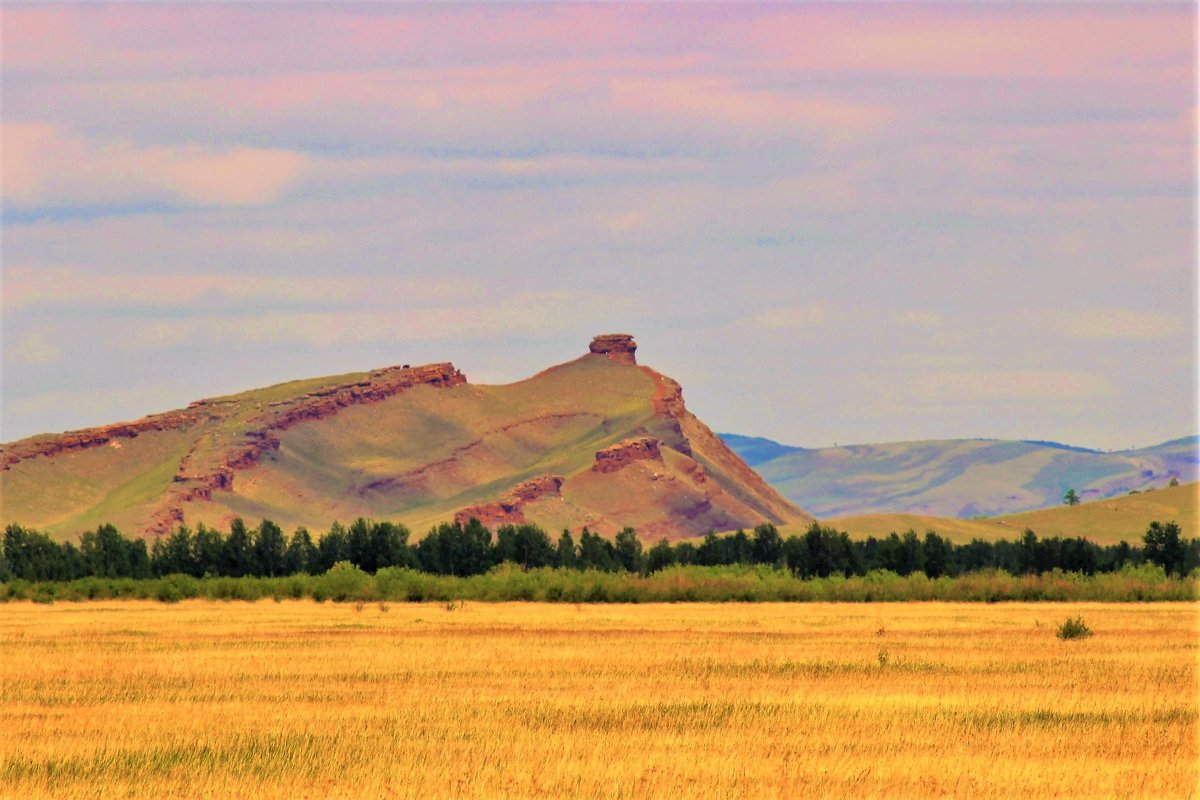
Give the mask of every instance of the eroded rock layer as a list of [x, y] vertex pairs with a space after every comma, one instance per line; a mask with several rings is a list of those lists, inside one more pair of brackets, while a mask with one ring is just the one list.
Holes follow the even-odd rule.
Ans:
[[595, 455], [595, 462], [591, 469], [596, 472], [603, 473], [613, 472], [620, 469], [635, 461], [655, 461], [662, 462], [662, 456], [659, 448], [660, 444], [659, 440], [652, 437], [643, 436], [624, 440], [616, 444], [598, 451]]
[[542, 475], [515, 485], [506, 496], [498, 500], [465, 508], [455, 514], [455, 521], [464, 524], [472, 518], [477, 519], [489, 528], [506, 524], [520, 524], [527, 521], [524, 512], [526, 505], [550, 496], [559, 496], [564, 480], [563, 476], [551, 475]]

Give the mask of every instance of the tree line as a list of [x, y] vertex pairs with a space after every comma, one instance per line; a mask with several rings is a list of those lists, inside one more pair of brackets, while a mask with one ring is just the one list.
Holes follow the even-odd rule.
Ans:
[[1140, 547], [1123, 542], [1105, 547], [1082, 538], [1040, 538], [1028, 528], [1018, 540], [982, 541], [956, 544], [930, 530], [921, 537], [913, 530], [879, 539], [852, 540], [848, 534], [814, 522], [804, 534], [785, 537], [770, 523], [727, 535], [708, 534], [702, 540], [671, 543], [664, 539], [645, 549], [634, 529], [626, 527], [611, 540], [583, 528], [578, 537], [565, 530], [555, 543], [543, 529], [533, 524], [499, 526], [494, 533], [476, 520], [438, 525], [414, 545], [406, 526], [358, 518], [349, 527], [336, 523], [315, 539], [306, 528], [300, 527], [289, 537], [269, 519], [250, 529], [241, 518], [233, 520], [227, 534], [201, 524], [193, 530], [185, 525], [152, 542], [127, 538], [108, 523], [81, 535], [78, 546], [14, 524], [8, 525], [0, 542], [0, 580], [67, 581], [85, 577], [148, 578], [177, 574], [195, 577], [273, 577], [323, 574], [342, 561], [369, 573], [393, 566], [436, 575], [466, 577], [485, 573], [500, 564], [511, 563], [524, 569], [551, 568], [651, 574], [672, 566], [769, 565], [803, 579], [862, 576], [879, 569], [905, 576], [919, 572], [931, 578], [998, 569], [1013, 575], [1038, 575], [1055, 570], [1089, 575], [1120, 570], [1126, 565], [1156, 563], [1168, 574], [1186, 575], [1200, 566], [1200, 539], [1184, 539], [1177, 523], [1150, 523]]

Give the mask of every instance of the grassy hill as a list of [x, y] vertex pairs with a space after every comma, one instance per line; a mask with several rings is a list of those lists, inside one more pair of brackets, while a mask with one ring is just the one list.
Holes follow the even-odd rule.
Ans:
[[[232, 517], [269, 518], [288, 528], [303, 525], [316, 529], [359, 516], [402, 521], [419, 533], [436, 523], [467, 513], [490, 523], [533, 521], [552, 529], [589, 527], [608, 534], [632, 524], [646, 537], [679, 537], [762, 522], [795, 523], [811, 518], [779, 495], [684, 407], [679, 384], [635, 362], [632, 337], [598, 337], [586, 356], [503, 387], [472, 385], [450, 364], [399, 367], [288, 383], [191, 404], [188, 408], [125, 423], [5, 444], [0, 484], [1, 517], [65, 537], [110, 521], [128, 534], [154, 535], [181, 523], [226, 525]], [[610, 459], [601, 465], [596, 453], [608, 447]]]
[[768, 440], [724, 434], [725, 440], [783, 495], [822, 518], [884, 513], [899, 513], [968, 519], [981, 516], [995, 516], [1057, 506], [1066, 490], [1073, 487], [1085, 501], [1124, 496], [1132, 490], [1165, 487], [1173, 476], [1186, 483], [1200, 479], [1197, 437], [1187, 437], [1145, 449], [1108, 453], [1043, 441], [952, 440], [905, 442], [813, 449], [789, 447]]
[[1137, 544], [1151, 521], [1177, 521], [1186, 537], [1200, 537], [1200, 483], [1192, 483], [1130, 495], [1083, 503], [1074, 507], [1062, 506], [984, 519], [961, 519], [909, 514], [873, 514], [829, 518], [823, 522], [857, 537], [882, 537], [894, 532], [933, 530], [955, 542], [965, 542], [975, 538], [989, 540], [1018, 538], [1027, 527], [1033, 530], [1041, 537], [1084, 537], [1102, 544], [1115, 544], [1122, 540]]

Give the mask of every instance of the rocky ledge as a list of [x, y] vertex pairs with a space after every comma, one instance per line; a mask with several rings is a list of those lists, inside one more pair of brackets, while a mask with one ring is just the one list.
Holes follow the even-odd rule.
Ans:
[[372, 371], [366, 380], [317, 390], [296, 399], [272, 404], [279, 406], [258, 419], [260, 429], [277, 431], [286, 429], [301, 421], [321, 419], [336, 414], [342, 407], [379, 401], [418, 385], [426, 385], [438, 388], [448, 388], [465, 384], [466, 377], [449, 362], [413, 367], [391, 367]]
[[654, 438], [644, 436], [627, 439], [597, 452], [592, 470], [601, 473], [608, 473], [616, 471], [633, 462], [648, 460], [661, 462], [660, 441]]
[[169, 526], [175, 520], [177, 505], [191, 500], [210, 499], [214, 490], [232, 490], [235, 471], [253, 468], [268, 453], [278, 451], [281, 442], [275, 434], [302, 422], [326, 418], [349, 406], [380, 401], [418, 385], [447, 388], [466, 384], [465, 376], [449, 362], [413, 367], [388, 367], [370, 372], [366, 380], [323, 388], [300, 396], [271, 404], [272, 408], [250, 420], [248, 428], [232, 441], [198, 454], [195, 446], [181, 461], [173, 478], [174, 485], [168, 496], [174, 501], [162, 516], [163, 524]]
[[84, 449], [108, 444], [119, 438], [133, 438], [144, 432], [188, 428], [205, 420], [208, 416], [201, 410], [190, 409], [153, 415], [135, 421], [111, 424], [106, 426], [66, 432], [55, 436], [35, 437], [16, 442], [0, 447], [0, 468], [7, 470], [19, 461], [40, 456], [54, 456], [62, 452]]
[[637, 346], [632, 335], [619, 333], [598, 335], [592, 341], [589, 347], [590, 354], [604, 356], [610, 360], [631, 365], [636, 365], [635, 353]]
[[473, 517], [489, 527], [507, 524], [520, 524], [525, 522], [523, 506], [547, 496], [559, 496], [564, 479], [560, 476], [552, 475], [543, 475], [517, 484], [502, 498], [495, 501], [465, 508], [455, 514], [455, 523], [465, 524]]

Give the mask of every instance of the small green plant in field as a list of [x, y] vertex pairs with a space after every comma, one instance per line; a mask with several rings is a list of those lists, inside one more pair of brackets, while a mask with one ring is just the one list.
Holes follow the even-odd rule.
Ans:
[[889, 660], [889, 652], [885, 649], [879, 649], [877, 656], [878, 663], [881, 670], [885, 668]]
[[1081, 617], [1073, 617], [1067, 619], [1058, 627], [1056, 635], [1059, 639], [1066, 640], [1084, 638], [1090, 637], [1094, 635], [1092, 630], [1088, 627]]

